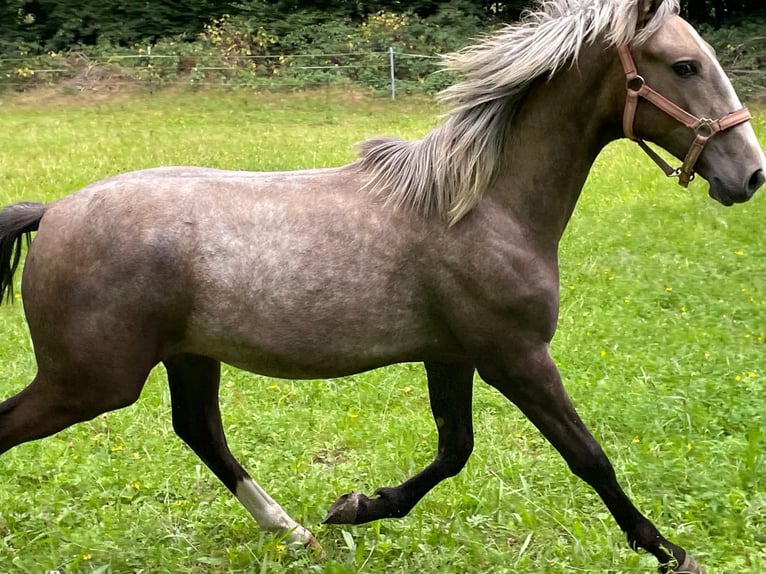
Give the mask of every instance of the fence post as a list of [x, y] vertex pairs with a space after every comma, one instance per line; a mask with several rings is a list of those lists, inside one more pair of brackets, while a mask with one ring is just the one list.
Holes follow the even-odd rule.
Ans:
[[396, 96], [395, 79], [394, 52], [393, 47], [389, 47], [389, 61], [390, 73], [391, 95], [391, 99], [394, 100]]

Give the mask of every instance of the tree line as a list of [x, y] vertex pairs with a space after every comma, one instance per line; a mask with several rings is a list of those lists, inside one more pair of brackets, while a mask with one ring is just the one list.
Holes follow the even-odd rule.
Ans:
[[[287, 21], [296, 22], [295, 15], [302, 14], [301, 21], [309, 25], [336, 19], [350, 24], [363, 22], [369, 15], [381, 12], [410, 13], [426, 20], [448, 10], [451, 15], [458, 14], [486, 25], [517, 19], [530, 0], [239, 0], [103, 0], [85, 3], [80, 0], [5, 0], [0, 3], [0, 53], [30, 53], [68, 50], [100, 43], [121, 46], [151, 43], [161, 38], [175, 37], [192, 39], [201, 32], [206, 24], [225, 14], [248, 17], [262, 25]], [[682, 0], [682, 15], [694, 23], [714, 26], [735, 25], [763, 9], [763, 0]]]

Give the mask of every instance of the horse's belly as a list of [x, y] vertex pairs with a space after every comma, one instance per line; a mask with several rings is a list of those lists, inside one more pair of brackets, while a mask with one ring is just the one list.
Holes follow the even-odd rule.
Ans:
[[353, 306], [345, 310], [338, 309], [333, 319], [307, 311], [291, 316], [262, 318], [253, 314], [251, 320], [227, 322], [222, 314], [205, 320], [191, 322], [183, 344], [183, 351], [210, 356], [228, 364], [253, 372], [274, 377], [307, 379], [343, 376], [399, 362], [435, 360], [446, 361], [460, 357], [461, 353], [456, 342], [436, 325], [414, 321], [406, 322], [402, 316], [394, 314], [386, 318], [376, 316], [364, 318], [353, 317]]

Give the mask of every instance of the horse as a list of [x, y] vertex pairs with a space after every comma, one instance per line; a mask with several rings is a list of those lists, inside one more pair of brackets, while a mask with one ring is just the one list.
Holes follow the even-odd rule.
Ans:
[[[116, 175], [48, 204], [18, 203], [0, 211], [0, 293], [11, 299], [24, 242], [36, 231], [25, 258], [22, 281], [23, 302], [38, 369], [30, 385], [0, 404], [0, 452], [137, 401], [150, 369], [162, 362], [167, 372], [174, 430], [248, 510], [259, 526], [303, 545], [319, 545], [239, 464], [227, 446], [217, 400], [221, 362], [264, 375], [297, 379], [338, 377], [401, 362], [423, 362], [438, 441], [434, 461], [400, 485], [381, 488], [373, 495], [346, 493], [330, 506], [325, 523], [353, 524], [406, 515], [437, 483], [461, 471], [473, 449], [471, 402], [475, 373], [517, 406], [562, 456], [572, 471], [596, 491], [633, 547], [653, 554], [662, 572], [703, 572], [693, 555], [664, 537], [626, 496], [607, 457], [576, 412], [548, 350], [558, 319], [558, 245], [594, 160], [605, 145], [624, 136], [635, 141], [684, 186], [695, 174], [709, 182], [709, 196], [726, 206], [747, 201], [763, 183], [766, 162], [744, 109], [709, 45], [679, 15], [677, 0], [546, 0], [515, 23], [446, 58], [446, 66], [463, 77], [440, 95], [448, 109], [441, 124], [417, 142], [381, 137], [362, 144], [358, 160], [341, 167], [274, 173], [215, 170], [197, 167], [166, 167]], [[647, 140], [684, 161], [677, 171], [667, 165]]]

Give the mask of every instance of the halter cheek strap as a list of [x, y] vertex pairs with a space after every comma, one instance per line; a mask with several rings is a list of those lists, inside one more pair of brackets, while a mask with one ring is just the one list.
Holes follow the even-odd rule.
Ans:
[[[715, 120], [697, 117], [684, 110], [651, 88], [638, 73], [628, 45], [621, 45], [616, 48], [625, 74], [627, 95], [623, 116], [623, 127], [624, 135], [638, 144], [663, 171], [668, 176], [678, 176], [680, 185], [686, 188], [694, 175], [694, 166], [708, 140], [717, 133], [748, 121], [752, 117], [746, 107], [740, 109]], [[694, 131], [695, 137], [680, 168], [673, 168], [643, 141], [635, 135], [633, 129], [639, 97], [642, 97], [685, 126]]]

